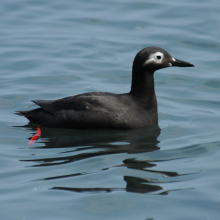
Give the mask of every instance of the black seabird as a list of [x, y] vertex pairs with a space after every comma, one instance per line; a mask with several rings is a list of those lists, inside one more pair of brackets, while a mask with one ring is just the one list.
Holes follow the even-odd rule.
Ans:
[[132, 83], [130, 93], [118, 94], [103, 92], [96, 92], [86, 93], [55, 100], [34, 100], [32, 102], [41, 107], [30, 111], [19, 111], [15, 113], [24, 116], [31, 121], [45, 127], [81, 129], [130, 129], [139, 128], [152, 125], [158, 123], [158, 118], [157, 101], [154, 86], [154, 72], [159, 69], [173, 66], [186, 67], [193, 67], [193, 64], [173, 58], [167, 51], [159, 47], [146, 47], [137, 53], [133, 63], [132, 74]]

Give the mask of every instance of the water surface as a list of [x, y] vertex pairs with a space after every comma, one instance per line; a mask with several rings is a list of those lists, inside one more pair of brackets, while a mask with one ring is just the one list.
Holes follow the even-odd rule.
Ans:
[[[1, 193], [0, 206], [1, 219], [11, 220], [18, 219], [160, 219], [218, 219], [220, 208], [220, 177], [219, 172], [220, 142], [220, 104], [219, 100], [220, 84], [219, 70], [220, 32], [220, 4], [218, 0], [204, 1], [134, 1], [126, 0], [106, 2], [97, 0], [93, 1], [25, 1], [4, 1], [0, 3], [1, 7], [0, 52], [1, 87], [0, 102], [0, 174], [1, 178], [0, 189]], [[126, 131], [84, 131], [42, 128], [42, 135], [34, 145], [29, 146], [28, 141], [35, 131], [35, 125], [28, 123], [27, 119], [14, 115], [14, 111], [24, 109], [35, 99], [56, 99], [85, 92], [100, 91], [122, 93], [130, 91], [132, 61], [137, 52], [144, 47], [153, 45], [163, 47], [176, 58], [193, 63], [196, 68], [166, 68], [155, 73], [155, 82], [159, 113], [159, 126]]]

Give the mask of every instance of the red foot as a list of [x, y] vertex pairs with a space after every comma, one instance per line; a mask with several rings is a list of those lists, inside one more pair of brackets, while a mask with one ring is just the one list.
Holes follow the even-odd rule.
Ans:
[[36, 128], [36, 132], [32, 137], [28, 143], [29, 145], [33, 145], [37, 139], [38, 139], [41, 134], [41, 130], [39, 126], [37, 127]]

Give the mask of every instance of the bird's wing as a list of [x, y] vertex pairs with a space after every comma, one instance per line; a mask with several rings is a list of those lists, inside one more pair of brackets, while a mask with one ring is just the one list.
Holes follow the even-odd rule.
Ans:
[[104, 94], [98, 93], [87, 93], [75, 96], [71, 96], [64, 98], [56, 100], [35, 100], [31, 101], [33, 102], [45, 110], [51, 113], [51, 114], [55, 114], [57, 111], [64, 110], [85, 111], [108, 111], [108, 100], [113, 98], [111, 97], [113, 96], [109, 96], [108, 93], [102, 93]]

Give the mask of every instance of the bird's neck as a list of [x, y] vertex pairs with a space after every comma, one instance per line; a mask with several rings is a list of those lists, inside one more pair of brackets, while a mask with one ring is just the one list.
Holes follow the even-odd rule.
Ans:
[[154, 85], [154, 74], [155, 73], [146, 71], [144, 72], [134, 72], [133, 70], [132, 77], [132, 82], [130, 94], [137, 100], [141, 100], [141, 101], [146, 108], [148, 108], [152, 107], [157, 109], [157, 103]]

